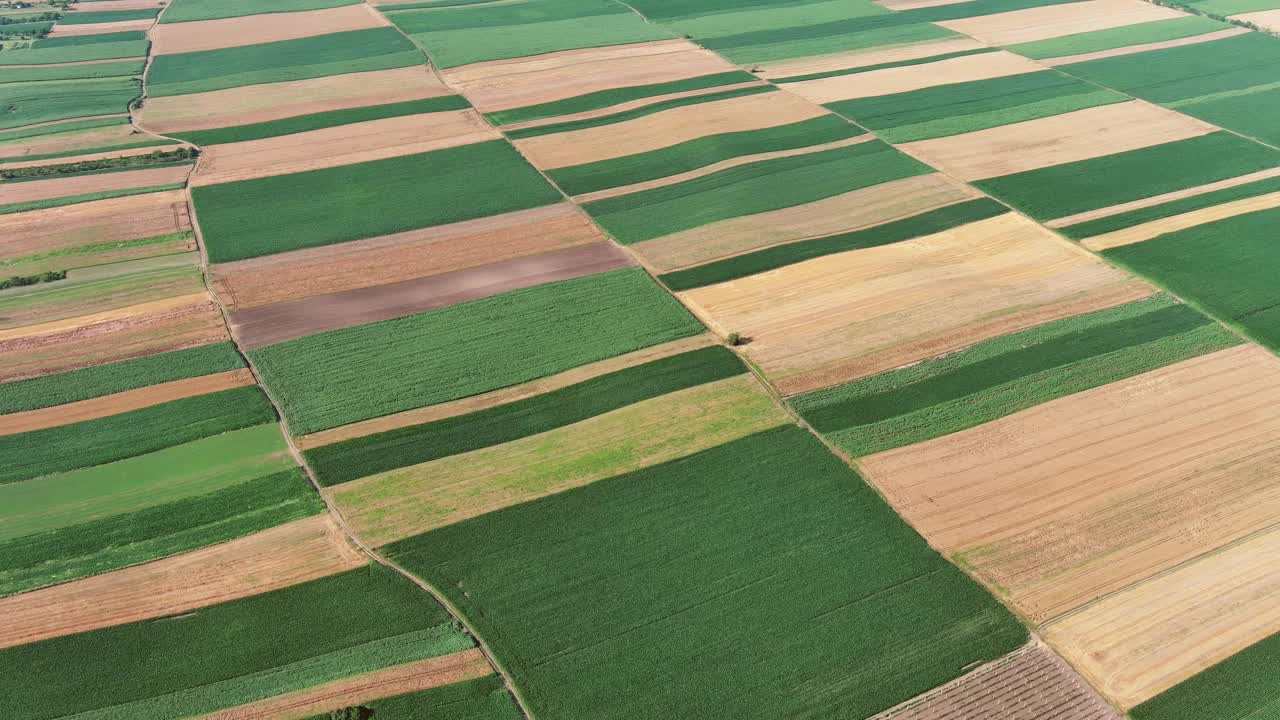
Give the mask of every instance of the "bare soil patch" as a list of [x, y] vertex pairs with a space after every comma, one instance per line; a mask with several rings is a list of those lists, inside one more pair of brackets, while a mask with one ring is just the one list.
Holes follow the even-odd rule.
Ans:
[[868, 720], [1048, 720], [1120, 720], [1120, 716], [1053, 650], [1033, 638], [1027, 645], [1003, 657], [974, 669], [953, 681], [873, 717]]
[[1159, 20], [1186, 16], [1184, 12], [1138, 0], [1086, 0], [1082, 2], [1043, 6], [989, 15], [938, 22], [941, 26], [971, 36], [988, 45], [1009, 45]]
[[[1127, 710], [1276, 632], [1280, 625], [1280, 605], [1274, 601], [1280, 593], [1280, 568], [1274, 560], [1280, 556], [1280, 530], [1272, 529], [1243, 540], [1114, 595], [1105, 598], [1045, 627], [1045, 637], [1072, 661], [1093, 684]], [[1274, 452], [1267, 452], [1269, 462], [1274, 463]]]
[[447, 83], [463, 93], [483, 113], [544, 103], [604, 90], [660, 83], [731, 71], [737, 68], [714, 54], [682, 39], [563, 51], [529, 57], [476, 63], [442, 71]]
[[1132, 150], [1194, 137], [1217, 131], [1216, 127], [1188, 116], [1141, 101], [1136, 100], [1091, 108], [969, 133], [902, 144], [902, 148], [926, 162], [966, 181], [993, 177]]
[[212, 266], [212, 286], [230, 310], [239, 310], [322, 294], [333, 293], [449, 272], [603, 240], [598, 230], [568, 203], [560, 204], [337, 245], [313, 248]]
[[468, 109], [388, 118], [257, 140], [208, 146], [190, 183], [197, 186], [332, 167], [429, 151], [500, 138], [500, 134], [486, 123], [476, 111]]
[[680, 293], [683, 300], [718, 333], [739, 332], [753, 339], [743, 350], [785, 394], [790, 394], [836, 383], [928, 357], [1060, 316], [1110, 306], [1152, 291], [1021, 216], [1010, 213], [913, 240], [822, 257], [761, 274]]
[[683, 268], [773, 245], [822, 237], [869, 227], [977, 197], [977, 191], [940, 173], [931, 173], [888, 182], [798, 206], [726, 220], [632, 245], [631, 249], [642, 257], [647, 264], [662, 272]]
[[203, 294], [174, 298], [69, 321], [28, 328], [0, 333], [0, 354], [7, 360], [0, 368], [0, 382], [43, 375], [161, 352], [195, 346], [229, 339], [218, 307]]
[[359, 705], [374, 699], [428, 689], [489, 675], [493, 671], [480, 648], [472, 648], [445, 656], [422, 660], [349, 677], [202, 716], [203, 720], [294, 720], [333, 710]]
[[980, 49], [986, 46], [969, 37], [956, 37], [930, 40], [878, 48], [871, 48], [764, 63], [760, 72], [756, 73], [759, 77], [770, 80], [780, 78], [849, 69], [900, 61], [924, 58], [950, 53]]
[[0, 183], [0, 204], [18, 203], [97, 192], [178, 183], [184, 181], [191, 170], [189, 165], [106, 173], [22, 182]]
[[230, 315], [230, 322], [239, 344], [250, 349], [313, 333], [401, 316], [521, 288], [627, 266], [630, 262], [630, 257], [613, 243], [602, 241], [492, 263], [477, 267], [392, 283], [320, 295], [238, 311]]
[[878, 96], [911, 91], [940, 85], [974, 81], [1041, 71], [1045, 68], [1032, 60], [1006, 51], [999, 51], [952, 58], [929, 63], [897, 67], [786, 84], [785, 88], [815, 103], [824, 104], [839, 100]]
[[1255, 345], [1241, 345], [1043, 404], [969, 430], [864, 458], [860, 467], [908, 520], [937, 546], [954, 555], [1035, 622], [1048, 621], [1274, 525], [1280, 510], [1280, 405], [1280, 360]]
[[620, 370], [715, 344], [717, 340], [709, 333], [653, 346], [620, 356], [578, 367], [558, 374], [521, 384], [457, 400], [367, 420], [295, 438], [295, 443], [303, 450], [411, 425], [423, 423], [464, 414], [531, 397]]
[[0, 647], [7, 647], [139, 620], [190, 611], [205, 606], [289, 586], [364, 565], [368, 559], [353, 547], [327, 513], [276, 526], [241, 538], [175, 556], [0, 599], [0, 611], [7, 620], [0, 628]]
[[397, 69], [347, 74], [303, 80], [257, 85], [171, 97], [148, 98], [137, 118], [138, 125], [154, 132], [167, 133], [234, 126], [270, 121], [299, 115], [442, 96], [453, 94], [425, 65]]
[[386, 26], [386, 20], [366, 5], [362, 3], [324, 9], [294, 12], [270, 13], [201, 21], [158, 24], [151, 33], [152, 53], [158, 55], [199, 51], [296, 39], [317, 35]]
[[1094, 52], [1048, 58], [1038, 60], [1042, 65], [1053, 66], [1063, 65], [1097, 59], [1140, 53], [1165, 48], [1196, 44], [1225, 38], [1250, 31], [1246, 28], [1235, 27], [1227, 29], [1190, 37], [1133, 45]]
[[516, 147], [536, 166], [542, 169], [553, 169], [652, 151], [709, 135], [760, 129], [798, 122], [827, 114], [823, 109], [785, 92], [771, 92], [679, 107], [623, 122], [575, 131], [542, 135], [515, 141]]
[[133, 20], [105, 23], [68, 24], [56, 23], [50, 30], [49, 37], [67, 37], [129, 31], [148, 31], [154, 23], [154, 19]]
[[63, 405], [0, 416], [0, 436], [58, 426], [117, 414], [183, 398], [254, 384], [255, 380], [248, 368], [204, 376], [174, 381]]
[[[0, 244], [0, 262], [71, 247], [166, 235], [190, 230], [191, 226], [184, 193], [180, 190], [96, 201], [35, 211], [0, 216], [0, 236], [6, 241]], [[57, 260], [58, 267], [75, 267], [82, 259], [91, 262], [107, 262], [167, 253], [182, 249], [194, 249], [194, 242], [183, 240], [177, 248], [171, 244], [116, 250], [105, 249], [88, 257], [68, 257]]]
[[1091, 250], [1098, 251], [1151, 239], [1163, 234], [1192, 227], [1238, 215], [1266, 210], [1280, 206], [1280, 192], [1274, 192], [1266, 195], [1243, 199], [1165, 218], [1140, 225], [1086, 239], [1080, 244]]

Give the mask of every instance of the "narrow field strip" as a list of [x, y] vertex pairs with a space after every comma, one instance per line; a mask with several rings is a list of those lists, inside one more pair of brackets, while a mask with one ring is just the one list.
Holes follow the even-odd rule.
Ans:
[[985, 15], [960, 19], [938, 21], [944, 27], [970, 36], [981, 42], [992, 45], [1015, 45], [1086, 32], [1146, 23], [1153, 21], [1186, 17], [1180, 10], [1137, 0], [1086, 0]]
[[0, 208], [6, 209], [51, 202], [69, 202], [77, 199], [175, 185], [181, 186], [190, 172], [191, 162], [187, 161], [179, 165], [87, 175], [73, 177], [0, 184]]
[[1007, 52], [997, 51], [988, 53], [968, 54], [927, 62], [895, 66], [878, 70], [863, 70], [855, 74], [830, 76], [810, 80], [788, 81], [784, 88], [816, 104], [826, 105], [851, 100], [909, 93], [937, 86], [989, 80], [1045, 71], [1043, 67], [1023, 57]]
[[150, 46], [145, 33], [138, 31], [119, 32], [57, 38], [46, 38], [34, 41], [28, 49], [3, 53], [0, 57], [0, 66], [17, 66], [24, 67], [56, 64], [85, 63], [99, 61], [144, 58]]
[[914, 62], [956, 53], [993, 50], [969, 37], [952, 36], [944, 38], [888, 45], [881, 48], [863, 48], [809, 57], [802, 57], [765, 63], [757, 76], [778, 83], [793, 82], [792, 78], [817, 79], [855, 72], [863, 68]]
[[1280, 207], [1280, 189], [1267, 194], [1219, 204], [1190, 212], [1173, 215], [1143, 224], [1088, 238], [1081, 245], [1095, 252], [1147, 240], [1166, 234], [1241, 215]]
[[129, 123], [127, 117], [120, 120], [102, 125], [91, 122], [88, 127], [63, 130], [7, 140], [0, 143], [0, 156], [6, 164], [17, 161], [45, 159], [65, 154], [95, 152], [97, 148], [106, 149], [128, 145], [145, 140], [160, 140], [154, 136], [139, 134]]
[[[141, 94], [140, 82], [131, 77], [104, 77], [96, 79], [10, 83], [0, 84], [0, 101], [7, 109], [0, 121], [0, 129], [18, 132], [47, 124], [77, 118], [126, 113], [130, 102]], [[16, 55], [23, 51], [7, 52], [4, 55]]]
[[239, 0], [173, 0], [161, 18], [160, 23], [178, 23], [272, 13], [293, 12], [354, 4], [356, 0], [261, 0], [248, 7]]
[[1248, 28], [1232, 27], [1231, 28], [1180, 39], [1129, 46], [1083, 54], [1046, 58], [1039, 60], [1042, 64], [1052, 67], [1099, 59], [1140, 53], [1172, 47], [1177, 47], [1222, 39], [1249, 32]]
[[1056, 228], [1069, 237], [1076, 239], [1115, 230], [1193, 209], [1198, 209], [1222, 202], [1264, 194], [1274, 189], [1269, 181], [1280, 175], [1280, 166], [1176, 191], [1060, 218], [1046, 222], [1046, 226]]
[[773, 82], [777, 84], [794, 83], [877, 71], [895, 68], [934, 63], [952, 59], [973, 55], [1000, 52], [997, 48], [981, 47], [974, 47], [931, 55], [925, 55], [866, 65], [858, 65], [805, 74], [774, 78]]
[[[446, 713], [453, 720], [519, 720], [524, 716], [500, 676], [491, 675], [474, 679], [388, 697], [380, 697], [361, 703], [375, 712], [391, 717], [409, 717], [415, 713], [438, 710]], [[324, 720], [325, 715], [313, 716], [307, 720]]]
[[212, 50], [296, 39], [387, 26], [387, 21], [361, 3], [331, 8], [266, 14], [256, 14], [244, 17], [160, 24], [149, 33], [153, 56]]

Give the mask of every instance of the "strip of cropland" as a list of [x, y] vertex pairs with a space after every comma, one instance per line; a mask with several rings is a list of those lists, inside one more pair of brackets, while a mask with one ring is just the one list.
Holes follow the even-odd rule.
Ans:
[[388, 24], [385, 20], [362, 4], [356, 4], [331, 8], [160, 25], [149, 33], [153, 55], [165, 55], [205, 51], [264, 44], [383, 27]]
[[[0, 128], [8, 129], [81, 117], [126, 113], [130, 102], [141, 94], [139, 82], [131, 77], [108, 77], [98, 79], [54, 81], [34, 81], [0, 84], [0, 103], [8, 109], [0, 123]], [[3, 54], [19, 54], [24, 51]]]
[[124, 31], [77, 36], [43, 38], [33, 41], [28, 48], [3, 52], [0, 56], [0, 66], [13, 65], [25, 66], [64, 63], [80, 63], [92, 61], [144, 57], [148, 51], [149, 43], [143, 31]]
[[293, 12], [357, 4], [354, 0], [266, 0], [249, 5], [237, 0], [173, 0], [160, 19], [160, 23], [177, 23], [272, 13]]

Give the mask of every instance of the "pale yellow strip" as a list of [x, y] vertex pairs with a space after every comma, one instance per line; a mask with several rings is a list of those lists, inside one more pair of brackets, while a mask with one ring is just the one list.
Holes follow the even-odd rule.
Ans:
[[911, 91], [942, 85], [997, 78], [1043, 71], [1044, 67], [1032, 60], [1006, 51], [999, 51], [952, 58], [928, 63], [882, 69], [786, 84], [785, 89], [817, 104], [824, 104], [836, 101], [886, 95]]
[[1230, 19], [1241, 21], [1248, 22], [1271, 31], [1280, 31], [1280, 9], [1270, 9], [1261, 11], [1251, 12], [1228, 16]]
[[150, 32], [152, 54], [158, 55], [202, 51], [297, 39], [320, 35], [387, 26], [387, 20], [363, 3], [331, 8], [293, 12], [270, 13], [218, 19], [175, 23], [160, 23]]
[[1117, 205], [1110, 206], [1052, 220], [1044, 224], [1054, 228], [1059, 228], [1143, 208], [1164, 204], [1171, 201], [1280, 176], [1280, 166], [1237, 177], [1197, 186]]
[[51, 29], [48, 37], [64, 37], [79, 36], [128, 31], [146, 31], [155, 23], [154, 19], [140, 19], [136, 20], [107, 23], [73, 24], [72, 25], [57, 23]]
[[604, 108], [576, 113], [514, 123], [500, 126], [505, 131], [509, 131], [605, 116], [633, 109], [645, 107], [668, 100], [692, 97], [730, 91], [764, 84], [764, 81], [747, 81], [741, 83], [698, 89], [639, 99], [622, 103]]
[[919, 59], [940, 55], [985, 48], [986, 46], [969, 37], [956, 37], [930, 40], [880, 48], [863, 49], [781, 61], [770, 63], [756, 74], [760, 77], [768, 80], [863, 67], [887, 63]]
[[314, 433], [297, 438], [296, 443], [300, 449], [307, 449], [410, 425], [418, 424], [469, 413], [545, 393], [616, 371], [712, 345], [719, 341], [708, 333], [653, 346], [620, 356], [582, 366], [554, 375], [529, 382], [449, 402], [402, 412]]
[[1157, 220], [1140, 225], [1093, 237], [1082, 241], [1081, 245], [1091, 250], [1098, 251], [1148, 240], [1164, 234], [1243, 214], [1280, 207], [1280, 191], [1269, 194], [1235, 201]]
[[73, 328], [155, 312], [161, 312], [189, 305], [203, 304], [210, 301], [206, 292], [199, 292], [125, 307], [83, 316], [5, 330], [0, 330], [0, 341], [20, 337], [29, 337], [63, 331]]
[[936, 22], [941, 26], [970, 36], [990, 45], [1010, 45], [1172, 18], [1185, 17], [1187, 13], [1139, 0], [1088, 0], [1081, 2], [1044, 6], [982, 16]]

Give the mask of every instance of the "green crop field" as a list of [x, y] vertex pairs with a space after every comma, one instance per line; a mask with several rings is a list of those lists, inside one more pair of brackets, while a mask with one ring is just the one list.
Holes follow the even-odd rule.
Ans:
[[1068, 216], [1085, 211], [1142, 199], [1275, 167], [1280, 163], [1280, 152], [1226, 132], [1216, 132], [1184, 140], [977, 181], [974, 185], [1034, 217], [1043, 220]]
[[451, 400], [530, 380], [703, 331], [703, 327], [639, 268], [625, 268], [517, 290], [399, 318], [324, 332], [263, 347], [249, 352], [274, 396], [280, 401], [292, 432], [299, 435], [386, 414]]
[[87, 79], [127, 76], [141, 77], [146, 61], [138, 60], [124, 60], [126, 61], [98, 63], [87, 65], [52, 66], [17, 68], [7, 68], [0, 72], [0, 84], [4, 84], [24, 82]]
[[246, 386], [167, 402], [115, 415], [50, 428], [0, 436], [0, 455], [9, 459], [0, 471], [0, 483], [8, 483], [110, 462], [144, 454], [189, 441], [274, 420], [273, 408], [258, 386]]
[[991, 79], [942, 85], [914, 91], [827, 103], [826, 107], [874, 131], [887, 142], [901, 143], [970, 132], [1128, 100], [1128, 96], [1109, 90], [1105, 90], [1052, 70], [1046, 70]]
[[1276, 223], [1280, 220], [1280, 209], [1271, 209], [1237, 216], [1166, 234], [1153, 239], [1104, 251], [1106, 258], [1163, 286], [1221, 320], [1240, 329], [1266, 347], [1280, 350], [1280, 295], [1274, 281], [1275, 273], [1280, 266], [1280, 249], [1275, 242]]
[[[0, 541], [0, 595], [21, 592], [149, 561], [237, 538], [293, 520], [324, 512], [325, 506], [299, 467], [244, 479], [236, 484], [162, 504]], [[273, 424], [265, 428], [278, 433]]]
[[548, 171], [548, 176], [570, 196], [657, 179], [696, 169], [741, 156], [809, 147], [846, 139], [864, 134], [863, 130], [834, 115], [823, 115], [809, 120], [761, 129], [709, 135], [648, 152], [630, 155]]
[[1071, 34], [1054, 38], [1017, 44], [1007, 47], [1010, 51], [1035, 59], [1067, 56], [1190, 37], [1230, 28], [1229, 24], [1203, 16], [1193, 15], [1182, 17], [1146, 22], [1114, 28]]
[[87, 116], [126, 113], [130, 102], [141, 94], [140, 82], [131, 77], [113, 77], [98, 79], [0, 84], [0, 105], [8, 108], [0, 120], [0, 128], [13, 128], [21, 126]]
[[332, 485], [389, 470], [516, 440], [571, 424], [651, 398], [748, 372], [737, 356], [723, 346], [712, 346], [621, 370], [529, 398], [462, 415], [347, 440], [305, 451], [307, 462], [322, 485]]
[[29, 138], [123, 124], [128, 124], [129, 118], [124, 115], [118, 117], [98, 118], [62, 122], [30, 128], [0, 132], [0, 142], [10, 142]]
[[159, 8], [146, 9], [93, 11], [80, 10], [67, 13], [59, 20], [59, 24], [66, 25], [108, 23], [156, 18], [159, 13]]
[[1280, 677], [1274, 670], [1280, 662], [1280, 632], [1245, 649], [1137, 706], [1130, 711], [1130, 716], [1136, 720], [1263, 720], [1275, 717], [1280, 704]]
[[64, 404], [176, 380], [243, 368], [245, 363], [231, 342], [221, 342], [198, 347], [162, 353], [50, 375], [0, 384], [0, 414], [11, 413]]
[[[430, 689], [363, 702], [358, 706], [371, 710], [374, 717], [398, 720], [498, 720], [519, 720], [523, 717], [497, 675], [487, 676]], [[307, 720], [333, 720], [332, 714], [315, 715]]]
[[147, 54], [149, 43], [144, 32], [139, 30], [92, 35], [46, 38], [34, 41], [30, 48], [0, 52], [0, 65], [28, 65], [79, 62], [124, 58], [141, 58]]
[[172, 23], [227, 18], [268, 13], [294, 12], [357, 4], [356, 0], [262, 0], [249, 4], [239, 0], [173, 0], [161, 17], [161, 23]]
[[169, 133], [169, 135], [197, 145], [208, 145], [246, 141], [280, 136], [360, 122], [411, 115], [469, 108], [471, 104], [459, 94], [439, 97], [346, 109], [296, 116], [278, 120], [224, 128]]
[[1280, 191], [1280, 177], [1274, 177], [1202, 193], [1160, 204], [1137, 209], [1070, 225], [1060, 228], [1060, 232], [1073, 239], [1082, 239], [1139, 225], [1172, 216], [1235, 201]]
[[391, 544], [384, 552], [443, 591], [471, 622], [512, 675], [534, 714], [545, 720], [576, 718], [645, 720], [678, 717], [723, 718], [865, 717], [960, 675], [971, 664], [996, 658], [1023, 643], [1027, 631], [984, 591], [929, 548], [868, 486], [806, 431], [790, 425], [756, 434], [691, 456], [493, 512]]
[[930, 172], [930, 168], [882, 142], [871, 141], [849, 146], [746, 164], [678, 183], [588, 203], [583, 206], [599, 224], [622, 243], [634, 243], [725, 219], [803, 204], [887, 181]]
[[1161, 295], [1113, 308], [1062, 319], [986, 341], [957, 352], [838, 386], [794, 397], [790, 403], [810, 425], [850, 455], [861, 456], [963, 430], [1065, 395], [1093, 388], [1242, 342], [1238, 337], [1190, 307]]
[[827, 255], [904, 241], [1002, 214], [1008, 211], [1005, 206], [988, 198], [980, 198], [928, 211], [906, 218], [865, 229], [810, 240], [779, 245], [659, 276], [659, 280], [675, 292], [737, 279]]
[[505, 140], [493, 141], [351, 165], [195, 188], [192, 193], [211, 262], [221, 262], [382, 235], [550, 204], [562, 198]]
[[379, 27], [260, 44], [155, 56], [147, 76], [148, 96], [157, 97], [209, 91], [257, 84], [306, 79], [331, 75], [389, 69], [421, 64], [424, 60], [421, 52], [393, 27]]
[[730, 71], [674, 81], [614, 88], [544, 103], [487, 113], [486, 118], [498, 125], [517, 123], [595, 110], [650, 97], [755, 81], [757, 77], [744, 71]]
[[447, 612], [407, 579], [381, 565], [371, 565], [282, 589], [210, 606], [177, 617], [135, 622], [0, 650], [0, 660], [8, 667], [22, 667], [23, 673], [7, 673], [0, 681], [0, 694], [31, 718], [76, 717], [98, 719], [126, 717], [142, 720], [194, 716], [382, 667], [447, 654], [472, 646], [469, 638], [452, 627]]

